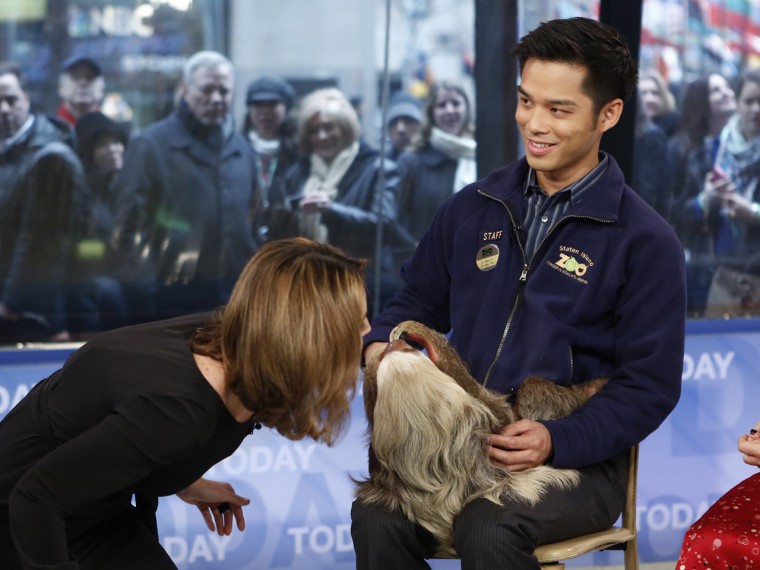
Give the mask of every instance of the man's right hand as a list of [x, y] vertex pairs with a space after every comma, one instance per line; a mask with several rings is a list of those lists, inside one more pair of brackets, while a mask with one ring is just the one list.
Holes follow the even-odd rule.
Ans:
[[368, 364], [377, 358], [385, 349], [388, 344], [387, 342], [375, 342], [368, 345], [365, 349], [364, 353], [364, 357], [365, 365]]

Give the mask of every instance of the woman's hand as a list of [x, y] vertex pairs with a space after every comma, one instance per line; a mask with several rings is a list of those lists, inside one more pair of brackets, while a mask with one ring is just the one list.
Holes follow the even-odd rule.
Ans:
[[236, 522], [238, 530], [243, 531], [245, 527], [245, 521], [242, 507], [250, 503], [249, 499], [236, 494], [230, 483], [207, 480], [202, 478], [197, 481], [176, 495], [185, 502], [198, 507], [210, 531], [215, 531], [220, 535], [232, 535], [233, 518]]
[[734, 194], [736, 188], [729, 178], [719, 167], [716, 167], [706, 174], [703, 184], [703, 189], [699, 196], [704, 208], [708, 209], [711, 207], [727, 207], [726, 200]]
[[746, 464], [760, 467], [760, 422], [758, 422], [748, 435], [742, 435], [739, 439], [738, 449], [743, 455], [743, 460]]
[[306, 213], [320, 213], [329, 208], [330, 202], [330, 198], [326, 192], [316, 192], [305, 197], [300, 201], [299, 206]]
[[755, 219], [755, 214], [753, 208], [754, 202], [734, 192], [726, 194], [724, 200], [730, 216], [740, 221], [747, 221]]

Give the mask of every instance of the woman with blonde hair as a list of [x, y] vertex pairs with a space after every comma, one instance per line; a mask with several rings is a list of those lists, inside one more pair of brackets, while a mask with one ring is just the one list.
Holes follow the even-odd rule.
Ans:
[[241, 531], [245, 525], [242, 507], [250, 501], [236, 494], [231, 485], [201, 478], [209, 468], [234, 452], [246, 436], [264, 424], [290, 439], [310, 438], [332, 445], [343, 429], [358, 379], [362, 335], [368, 332], [363, 261], [348, 256], [336, 248], [299, 238], [265, 244], [247, 264], [235, 285], [228, 303], [214, 313], [197, 314], [113, 330], [96, 336], [66, 360], [64, 367], [36, 386], [0, 423], [0, 565], [3, 569], [34, 568], [87, 569], [177, 568], [158, 542], [155, 515], [159, 497], [173, 494], [199, 509], [210, 531], [229, 536], [234, 522]]
[[[386, 237], [392, 239], [391, 231], [397, 215], [395, 190], [398, 180], [395, 164], [382, 158], [379, 153], [361, 140], [360, 123], [355, 110], [342, 92], [335, 88], [324, 88], [312, 92], [303, 99], [297, 114], [297, 137], [303, 157], [289, 173], [287, 182], [288, 194], [298, 218], [298, 224], [301, 235], [322, 243], [330, 243], [353, 255], [370, 259], [371, 266], [378, 262], [383, 277], [381, 299], [389, 298], [397, 270], [388, 261], [387, 256], [375, 261], [377, 223], [383, 223]], [[384, 175], [384, 185], [378, 188], [381, 171]]]
[[652, 69], [640, 72], [638, 83], [638, 96], [641, 101], [642, 112], [648, 117], [670, 137], [674, 135], [679, 125], [680, 119], [674, 96], [671, 92], [665, 79], [657, 70]]
[[411, 247], [402, 257], [409, 255], [428, 228], [438, 207], [449, 197], [476, 180], [476, 142], [474, 136], [473, 113], [469, 98], [461, 86], [445, 81], [432, 86], [426, 101], [421, 135], [413, 150], [402, 155], [399, 159], [401, 178], [398, 195], [401, 225], [408, 231], [412, 239]]

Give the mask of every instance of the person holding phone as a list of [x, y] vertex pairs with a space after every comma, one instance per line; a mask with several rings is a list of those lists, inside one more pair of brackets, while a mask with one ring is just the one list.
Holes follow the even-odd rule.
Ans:
[[689, 312], [691, 316], [751, 315], [760, 312], [760, 300], [741, 294], [724, 296], [719, 294], [726, 279], [738, 283], [734, 289], [741, 288], [740, 282], [760, 275], [760, 258], [757, 254], [760, 243], [760, 69], [751, 69], [741, 75], [737, 92], [737, 110], [722, 129], [714, 162], [697, 194], [687, 198], [676, 222], [677, 229], [685, 249], [690, 270], [689, 281]]

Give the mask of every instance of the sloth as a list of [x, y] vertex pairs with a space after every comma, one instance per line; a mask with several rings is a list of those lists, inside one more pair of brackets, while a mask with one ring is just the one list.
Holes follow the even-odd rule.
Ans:
[[[439, 555], [454, 556], [453, 521], [467, 503], [482, 497], [501, 506], [503, 498], [510, 497], [536, 504], [549, 486], [567, 490], [577, 485], [580, 477], [577, 470], [539, 466], [519, 472], [510, 472], [490, 459], [487, 452], [490, 435], [501, 431], [503, 426], [523, 418], [534, 420], [563, 418], [582, 405], [602, 387], [607, 380], [599, 379], [565, 387], [535, 376], [527, 377], [509, 402], [506, 396], [483, 387], [472, 377], [463, 361], [444, 336], [417, 322], [407, 321], [395, 327], [390, 336], [390, 343], [380, 356], [367, 364], [364, 373], [364, 402], [368, 427], [369, 477], [362, 480], [354, 479], [356, 500], [401, 512], [409, 519], [430, 531], [439, 543]], [[427, 357], [412, 344], [425, 349]]]

